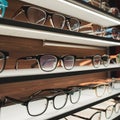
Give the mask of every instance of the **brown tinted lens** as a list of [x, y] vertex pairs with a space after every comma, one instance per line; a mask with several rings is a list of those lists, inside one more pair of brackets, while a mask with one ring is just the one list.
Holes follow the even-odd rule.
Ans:
[[46, 19], [46, 12], [41, 9], [33, 7], [30, 7], [27, 12], [27, 15], [30, 22], [33, 23], [40, 24], [44, 24], [44, 23]]
[[61, 30], [64, 26], [65, 22], [65, 17], [59, 14], [53, 14], [52, 19], [53, 19], [53, 23], [55, 28], [61, 28]]

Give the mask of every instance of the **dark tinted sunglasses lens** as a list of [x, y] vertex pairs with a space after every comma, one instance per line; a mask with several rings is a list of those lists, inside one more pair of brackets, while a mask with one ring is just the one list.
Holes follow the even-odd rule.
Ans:
[[69, 70], [73, 68], [74, 67], [75, 57], [73, 56], [66, 56], [63, 58], [63, 62], [65, 69]]
[[100, 66], [101, 60], [101, 56], [99, 55], [97, 55], [93, 57], [93, 64], [95, 68], [98, 68]]
[[55, 28], [61, 28], [61, 30], [64, 26], [65, 22], [65, 17], [59, 14], [53, 14], [52, 19], [53, 19], [53, 23]]
[[42, 10], [34, 7], [30, 7], [27, 12], [27, 14], [28, 18], [31, 23], [41, 24], [45, 24], [44, 23], [46, 19], [46, 15], [45, 11]]
[[72, 31], [78, 31], [80, 26], [80, 24], [78, 20], [74, 18], [70, 18], [69, 23], [70, 21], [70, 27]]
[[1, 51], [0, 54], [0, 71], [1, 73], [4, 67], [5, 60], [5, 56]]
[[55, 69], [57, 65], [57, 58], [55, 56], [51, 55], [43, 55], [40, 59], [40, 61], [41, 69], [45, 71], [51, 71]]

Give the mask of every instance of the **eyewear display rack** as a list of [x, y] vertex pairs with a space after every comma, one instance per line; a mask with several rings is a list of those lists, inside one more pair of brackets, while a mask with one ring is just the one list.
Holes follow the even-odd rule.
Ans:
[[[17, 37], [31, 39], [38, 39], [36, 40], [42, 39], [46, 44], [49, 40], [50, 43], [55, 42], [66, 43], [72, 45], [76, 45], [81, 46], [85, 48], [96, 49], [109, 49], [109, 47], [116, 46], [120, 46], [120, 42], [116, 40], [113, 40], [84, 34], [70, 31], [63, 30], [32, 24], [21, 22], [15, 21], [8, 19], [0, 19], [0, 26], [1, 28], [0, 35], [13, 37]], [[104, 71], [108, 71], [119, 70], [120, 66], [115, 64], [110, 64], [107, 68], [102, 65], [98, 68], [83, 66], [85, 67], [74, 67], [72, 70], [68, 71], [63, 69], [65, 68], [58, 68], [54, 71], [49, 73], [42, 72], [41, 70], [35, 69], [28, 69], [12, 70], [14, 69], [8, 70], [4, 70], [0, 75], [0, 84], [28, 81], [34, 80], [38, 80], [52, 78], [56, 78], [69, 76], [73, 76], [91, 73], [101, 72]], [[101, 23], [102, 26], [107, 27], [115, 25], [120, 25], [120, 20], [108, 14], [102, 13], [97, 10], [89, 12], [89, 11], [95, 9], [89, 7], [85, 7], [82, 3], [77, 5], [73, 3], [64, 0], [51, 0], [53, 1], [45, 0], [20, 0], [22, 1], [30, 3], [38, 6], [39, 5], [43, 7], [57, 11], [72, 16], [79, 18], [81, 18], [81, 16], [84, 16], [83, 19], [86, 20], [90, 19], [90, 23], [91, 22], [99, 24], [98, 21], [102, 19], [105, 19]], [[74, 106], [69, 106], [69, 102], [67, 106], [67, 107], [64, 108], [58, 111], [51, 110], [52, 107], [44, 114], [37, 117], [32, 117], [28, 116], [24, 108], [19, 105], [20, 104], [3, 107], [2, 110], [4, 112], [2, 115], [2, 120], [6, 120], [8, 119], [4, 114], [6, 111], [9, 115], [10, 110], [15, 111], [17, 107], [21, 107], [18, 109], [20, 109], [22, 116], [20, 116], [16, 118], [15, 117], [11, 120], [29, 120], [56, 119], [56, 120], [64, 117], [79, 111], [90, 107], [104, 101], [114, 97], [120, 95], [120, 91], [118, 91], [114, 90], [111, 95], [105, 95], [102, 97], [98, 98], [94, 96], [92, 97], [87, 95], [87, 97], [83, 95], [82, 98], [79, 103], [78, 103], [73, 107]], [[118, 116], [113, 116], [113, 119], [117, 117]], [[60, 5], [62, 7], [56, 7]], [[81, 10], [81, 15], [80, 13]], [[86, 15], [89, 14], [88, 16]]]

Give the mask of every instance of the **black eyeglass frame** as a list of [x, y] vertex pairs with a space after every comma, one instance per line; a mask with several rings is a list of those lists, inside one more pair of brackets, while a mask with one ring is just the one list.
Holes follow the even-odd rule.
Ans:
[[[24, 101], [20, 100], [7, 96], [4, 97], [4, 99], [1, 104], [2, 105], [4, 106], [8, 100], [9, 100], [15, 103], [20, 103], [22, 105], [26, 106], [28, 114], [31, 116], [38, 116], [42, 114], [47, 110], [50, 99], [51, 100], [53, 101], [53, 105], [54, 109], [59, 110], [63, 108], [66, 104], [68, 99], [68, 96], [71, 95], [71, 91], [72, 93], [76, 91], [72, 90], [74, 91], [70, 90], [71, 87], [68, 87], [68, 90], [67, 88], [63, 88], [62, 90], [62, 88], [52, 89], [47, 89], [38, 91], [34, 93], [27, 98], [28, 99]], [[29, 108], [29, 102], [33, 100], [33, 99], [35, 100], [46, 99], [47, 101], [46, 106], [44, 110], [44, 111], [39, 114], [34, 115], [30, 113]], [[63, 106], [59, 108], [58, 109], [55, 105], [55, 98], [60, 95], [64, 95], [65, 93], [66, 97], [66, 98]], [[40, 96], [39, 98], [39, 96], [42, 92], [46, 92], [44, 91], [49, 91], [53, 93], [55, 93], [55, 95], [48, 97], [42, 97]], [[71, 97], [70, 100], [73, 105], [74, 104], [78, 102], [79, 100], [79, 98], [76, 102], [72, 102]], [[81, 92], [79, 88], [78, 87], [79, 92]], [[80, 94], [81, 95], [80, 93], [78, 97], [80, 98]]]
[[[76, 56], [72, 55], [66, 55], [61, 57], [55, 56], [57, 55], [47, 54], [43, 54], [45, 55], [41, 55], [31, 56], [21, 57], [16, 60], [15, 67], [16, 71], [18, 68], [18, 61], [21, 60], [36, 60], [37, 62], [31, 65], [31, 68], [34, 68], [37, 64], [40, 69], [41, 67], [41, 70], [45, 72], [49, 72], [54, 71], [57, 67], [58, 62], [61, 60], [63, 62], [63, 66], [66, 70], [70, 70], [73, 69], [73, 68], [75, 64], [75, 62]], [[45, 70], [43, 69], [41, 64], [40, 63], [40, 58], [43, 56], [47, 55], [45, 56], [51, 56], [55, 57], [57, 62], [56, 63], [55, 68], [50, 70]], [[73, 66], [69, 69], [65, 66], [64, 62], [64, 58], [69, 56], [72, 56], [74, 58], [73, 61]]]

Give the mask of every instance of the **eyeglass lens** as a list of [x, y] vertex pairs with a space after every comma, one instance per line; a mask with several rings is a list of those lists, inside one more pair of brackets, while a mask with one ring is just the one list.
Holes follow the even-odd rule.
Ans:
[[104, 92], [105, 94], [106, 86], [104, 85], [99, 85], [101, 86], [97, 86], [96, 89], [96, 95], [99, 97], [103, 96]]
[[113, 83], [113, 88], [116, 89], [120, 89], [120, 80], [115, 80]]
[[119, 102], [115, 104], [115, 111], [117, 114], [120, 110], [120, 103]]
[[111, 116], [113, 112], [113, 107], [114, 109], [113, 105], [109, 106], [108, 106], [106, 110], [106, 113], [105, 114], [107, 119], [109, 119]]
[[63, 62], [65, 69], [69, 70], [73, 68], [75, 60], [74, 56], [67, 56], [63, 57]]
[[91, 119], [92, 120], [100, 120], [101, 118], [101, 113], [97, 113], [93, 115]]
[[1, 51], [0, 54], [0, 73], [2, 71], [4, 66], [5, 60], [5, 56]]
[[103, 65], [107, 67], [109, 65], [110, 61], [109, 56], [105, 55], [102, 56]]
[[35, 7], [29, 7], [27, 12], [27, 16], [29, 20], [31, 23], [42, 24], [43, 25], [46, 19], [46, 13], [42, 10]]
[[41, 115], [39, 114], [45, 113], [43, 112], [47, 109], [48, 103], [48, 102], [46, 98], [44, 98], [37, 100], [37, 101], [33, 99], [32, 100], [28, 102], [28, 113], [32, 116]]
[[54, 99], [54, 108], [56, 109], [60, 109], [64, 107], [67, 101], [67, 94], [60, 94], [62, 95], [57, 95]]
[[39, 62], [40, 60], [40, 65], [42, 70], [47, 71], [51, 71], [55, 69], [57, 65], [58, 60], [56, 59], [58, 58], [52, 55], [43, 55], [42, 57], [41, 55]]
[[76, 89], [74, 92], [74, 89], [71, 93], [70, 91], [70, 100], [72, 104], [74, 104], [78, 102], [80, 98], [81, 92], [81, 90], [80, 89]]
[[95, 68], [98, 68], [100, 66], [101, 60], [101, 56], [99, 55], [95, 55], [93, 58], [93, 64]]

